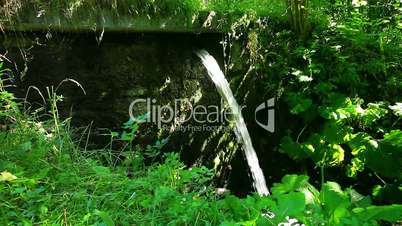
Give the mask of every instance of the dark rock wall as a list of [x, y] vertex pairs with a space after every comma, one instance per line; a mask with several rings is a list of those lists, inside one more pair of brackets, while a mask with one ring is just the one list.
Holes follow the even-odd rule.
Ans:
[[[7, 53], [6, 67], [13, 70], [7, 74], [15, 78], [15, 92], [23, 99], [29, 86], [37, 86], [46, 98], [46, 87], [52, 86], [57, 87], [60, 82], [67, 78], [73, 79], [80, 83], [86, 92], [86, 96], [74, 82], [64, 82], [56, 92], [64, 96], [64, 101], [58, 105], [63, 118], [71, 116], [73, 127], [84, 127], [91, 124], [90, 148], [100, 148], [110, 142], [110, 137], [101, 135], [115, 131], [121, 131], [121, 125], [129, 119], [128, 111], [130, 103], [137, 98], [155, 98], [158, 105], [173, 104], [175, 99], [188, 99], [194, 106], [198, 104], [207, 105], [220, 105], [221, 99], [214, 85], [207, 75], [207, 73], [194, 53], [195, 49], [204, 48], [223, 65], [221, 39], [221, 34], [201, 34], [183, 33], [179, 34], [157, 33], [105, 33], [101, 39], [99, 33], [11, 33], [1, 36], [1, 53]], [[141, 136], [137, 142], [142, 145], [152, 144], [157, 139], [170, 138], [166, 151], [179, 151], [188, 165], [199, 163], [215, 168], [218, 176], [218, 184], [224, 185], [231, 172], [231, 163], [239, 147], [236, 141], [233, 131], [180, 131], [173, 127], [169, 130], [158, 130], [154, 124], [148, 123], [141, 126]], [[247, 177], [247, 167], [240, 152], [235, 159], [235, 180], [237, 189], [248, 191], [250, 183]], [[41, 98], [32, 88], [27, 99], [33, 108], [43, 105]], [[248, 120], [253, 131], [257, 129], [253, 123], [253, 110]], [[145, 106], [134, 113], [142, 114], [146, 112]], [[184, 108], [181, 114], [186, 115], [188, 109]], [[191, 121], [182, 125], [197, 124]], [[252, 103], [247, 99], [247, 104]], [[213, 126], [221, 124], [217, 122]]]
[[[25, 95], [24, 90], [31, 85], [37, 86], [44, 94], [46, 86], [57, 86], [64, 78], [70, 78], [79, 82], [85, 90], [87, 95], [83, 94], [77, 86], [72, 83], [64, 83], [60, 88], [58, 93], [66, 97], [61, 111], [67, 114], [66, 107], [73, 107], [72, 115], [74, 122], [80, 125], [85, 125], [93, 121], [95, 127], [115, 128], [119, 126], [129, 118], [128, 111], [129, 105], [134, 99], [148, 97], [157, 99], [158, 103], [165, 104], [177, 98], [191, 98], [197, 89], [209, 95], [219, 99], [212, 83], [207, 76], [198, 59], [192, 52], [198, 48], [205, 48], [219, 59], [222, 51], [219, 44], [220, 34], [190, 34], [124, 33], [104, 34], [101, 43], [96, 42], [97, 35], [92, 33], [74, 34], [64, 34], [20, 33], [3, 35], [1, 39], [1, 50], [11, 62], [6, 62], [6, 66], [12, 69], [12, 75], [18, 82], [21, 97]], [[35, 93], [30, 93], [28, 100], [32, 102], [40, 100]]]
[[[71, 116], [73, 125], [77, 127], [92, 126], [92, 142], [103, 145], [110, 140], [95, 135], [120, 130], [122, 124], [129, 119], [129, 106], [132, 101], [138, 98], [155, 98], [158, 105], [173, 104], [175, 99], [188, 99], [194, 106], [198, 104], [209, 104], [220, 105], [220, 97], [216, 89], [199, 60], [194, 54], [194, 50], [201, 48], [206, 49], [222, 63], [222, 48], [219, 43], [221, 39], [221, 34], [194, 34], [188, 33], [178, 34], [156, 33], [106, 33], [99, 43], [99, 34], [89, 33], [76, 34], [72, 33], [9, 33], [1, 37], [1, 52], [5, 53], [10, 62], [6, 62], [6, 67], [13, 69], [10, 74], [16, 81], [15, 93], [23, 99], [29, 86], [34, 86], [40, 89], [43, 95], [47, 98], [46, 87], [52, 86], [57, 87], [60, 82], [67, 78], [73, 79], [81, 84], [86, 92], [86, 96], [77, 85], [72, 82], [64, 82], [56, 92], [64, 97], [64, 101], [59, 104], [60, 111], [63, 118]], [[169, 130], [160, 131], [156, 135], [155, 125], [147, 125], [147, 129], [155, 131], [149, 141], [170, 136], [170, 148], [183, 153], [183, 158], [189, 163], [194, 163], [198, 160], [203, 162], [207, 161], [212, 164], [218, 150], [217, 146], [223, 134], [210, 131], [196, 131], [192, 132]], [[37, 92], [31, 89], [27, 99], [35, 108], [43, 104]], [[225, 152], [228, 138], [224, 138], [225, 142], [221, 141], [219, 149]], [[145, 113], [147, 109], [138, 109], [138, 115]], [[209, 154], [201, 153], [208, 150]], [[227, 135], [231, 139], [232, 134]], [[189, 121], [186, 125], [193, 123]]]

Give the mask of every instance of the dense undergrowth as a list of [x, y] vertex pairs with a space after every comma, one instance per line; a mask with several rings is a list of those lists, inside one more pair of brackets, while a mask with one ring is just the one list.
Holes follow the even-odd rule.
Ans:
[[[369, 194], [379, 203], [401, 203], [402, 155], [401, 109], [402, 89], [402, 51], [401, 14], [402, 6], [399, 1], [374, 2], [370, 1], [352, 1], [321, 1], [321, 10], [313, 9], [304, 21], [300, 21], [296, 18], [290, 25], [299, 25], [304, 29], [289, 27], [285, 28], [277, 24], [275, 20], [263, 23], [251, 14], [236, 25], [237, 31], [227, 36], [227, 40], [236, 39], [248, 48], [242, 51], [240, 59], [226, 63], [233, 72], [235, 87], [247, 80], [257, 88], [261, 102], [274, 96], [279, 106], [276, 114], [283, 122], [275, 133], [282, 140], [273, 150], [287, 155], [309, 175], [315, 175], [318, 168], [321, 182], [329, 179], [345, 185], [352, 185], [362, 192]], [[245, 61], [249, 70], [246, 75], [235, 67]], [[251, 89], [244, 85], [242, 93], [246, 93]], [[271, 144], [277, 141], [270, 140]]]
[[[396, 221], [401, 218], [402, 205], [373, 206], [369, 196], [363, 196], [350, 188], [342, 190], [336, 182], [322, 183], [321, 192], [308, 183], [308, 175], [288, 175], [283, 178], [281, 183], [275, 183], [272, 188], [272, 196], [264, 197], [253, 195], [241, 199], [227, 193], [221, 193], [214, 189], [211, 180], [214, 172], [204, 167], [187, 168], [180, 162], [178, 154], [172, 153], [164, 154], [160, 153], [160, 148], [167, 141], [160, 141], [150, 145], [145, 150], [129, 145], [119, 151], [108, 148], [101, 150], [84, 150], [77, 146], [71, 135], [69, 120], [61, 121], [57, 116], [57, 102], [62, 98], [48, 88], [50, 100], [49, 120], [39, 121], [36, 113], [21, 112], [22, 105], [2, 86], [5, 80], [1, 80], [0, 104], [0, 115], [3, 126], [0, 133], [0, 224], [5, 225], [190, 225], [277, 225], [283, 222], [289, 223], [298, 221], [308, 225], [377, 225], [381, 221]], [[110, 138], [129, 143], [135, 138], [134, 134], [140, 125], [134, 121], [129, 121], [123, 127], [127, 131], [121, 134], [113, 132]], [[154, 159], [145, 163], [145, 159]]]
[[55, 1], [45, 1], [39, 0], [35, 1], [25, 0], [7, 0], [3, 6], [4, 7], [3, 11], [9, 15], [18, 13], [18, 10], [24, 7], [24, 5], [31, 5], [35, 6], [35, 9], [45, 11], [44, 13], [49, 11], [56, 10], [62, 15], [71, 15], [82, 10], [86, 10], [90, 12], [97, 9], [106, 9], [119, 11], [119, 12], [124, 14], [158, 16], [171, 16], [173, 15], [184, 16], [201, 11], [215, 10], [219, 12], [230, 13], [236, 12], [239, 13], [243, 13], [249, 11], [254, 11], [258, 13], [267, 15], [272, 9], [282, 7], [282, 11], [285, 5], [284, 1], [276, 0], [271, 1], [267, 0], [258, 1], [256, 0], [249, 1], [243, 0], [230, 1], [218, 0], [205, 1], [201, 0], [171, 0], [167, 1], [159, 0], [127, 0], [121, 1], [71, 0], [63, 1], [59, 0]]
[[286, 21], [286, 6], [283, 0], [255, 0], [251, 1], [241, 0], [234, 1], [218, 0], [207, 1], [201, 0], [143, 0], [105, 1], [85, 0], [51, 1], [7, 0], [0, 8], [1, 26], [12, 30], [17, 29], [28, 30], [47, 25], [67, 31], [72, 30], [81, 30], [89, 27], [96, 31], [104, 29], [108, 30], [113, 29], [118, 31], [128, 29], [146, 30], [152, 28], [157, 30], [173, 30], [188, 31], [192, 28], [209, 30], [207, 29], [224, 31], [230, 29], [231, 23], [239, 18], [246, 12], [252, 12], [258, 15], [271, 16], [277, 20]]
[[[124, 125], [125, 134], [110, 133], [111, 141], [125, 144], [122, 149], [112, 149], [113, 144], [101, 150], [88, 150], [78, 146], [68, 121], [60, 121], [57, 112], [57, 95], [50, 94], [49, 121], [44, 116], [23, 111], [23, 104], [5, 90], [1, 79], [0, 108], [0, 225], [275, 225], [295, 219], [307, 225], [377, 225], [401, 220], [402, 140], [401, 124], [402, 110], [402, 68], [401, 1], [311, 1], [307, 12], [292, 10], [305, 18], [301, 20], [293, 14], [287, 14], [285, 9], [294, 7], [290, 1], [210, 1], [187, 0], [183, 1], [77, 1], [34, 1], [34, 8], [39, 17], [55, 8], [61, 14], [73, 17], [83, 11], [105, 9], [118, 14], [123, 11], [133, 16], [191, 18], [197, 12], [214, 10], [228, 20], [230, 31], [224, 38], [225, 71], [232, 80], [232, 85], [238, 87], [238, 100], [252, 89], [246, 84], [254, 84], [261, 102], [274, 96], [281, 107], [279, 115], [287, 121], [275, 132], [281, 141], [273, 150], [287, 155], [297, 164], [304, 166], [303, 175], [288, 175], [271, 187], [272, 196], [262, 197], [251, 195], [242, 199], [215, 189], [212, 182], [214, 172], [204, 167], [187, 168], [175, 153], [163, 154], [160, 149], [166, 141], [156, 141], [143, 149], [131, 145], [140, 124], [130, 121]], [[11, 0], [1, 10], [10, 17], [17, 15], [22, 6], [21, 1]], [[321, 180], [315, 188], [307, 181], [315, 174], [310, 168], [319, 168]]]

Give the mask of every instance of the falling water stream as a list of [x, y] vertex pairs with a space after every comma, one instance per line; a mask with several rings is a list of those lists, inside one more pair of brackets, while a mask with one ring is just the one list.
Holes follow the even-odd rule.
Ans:
[[242, 115], [241, 110], [230, 88], [229, 84], [219, 66], [217, 62], [207, 51], [203, 50], [196, 51], [196, 55], [201, 59], [202, 63], [206, 68], [209, 76], [212, 80], [220, 93], [229, 105], [231, 109], [234, 116], [235, 122], [235, 131], [238, 141], [242, 146], [245, 154], [248, 165], [250, 169], [253, 180], [253, 185], [258, 194], [262, 196], [269, 195], [269, 192], [266, 183], [264, 175], [260, 167], [258, 158], [256, 153], [253, 147], [251, 139]]

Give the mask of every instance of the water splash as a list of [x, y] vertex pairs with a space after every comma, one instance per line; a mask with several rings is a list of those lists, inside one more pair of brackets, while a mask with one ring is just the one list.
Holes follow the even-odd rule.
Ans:
[[253, 185], [258, 194], [263, 196], [266, 195], [270, 195], [266, 184], [264, 175], [260, 167], [257, 155], [252, 145], [252, 142], [239, 106], [230, 88], [229, 84], [215, 59], [205, 50], [200, 50], [196, 51], [196, 55], [201, 59], [202, 63], [206, 68], [209, 76], [212, 80], [217, 88], [222, 97], [226, 100], [230, 107], [234, 116], [235, 124], [235, 131], [237, 138], [239, 142], [242, 146], [245, 154], [248, 165], [250, 169], [253, 180]]

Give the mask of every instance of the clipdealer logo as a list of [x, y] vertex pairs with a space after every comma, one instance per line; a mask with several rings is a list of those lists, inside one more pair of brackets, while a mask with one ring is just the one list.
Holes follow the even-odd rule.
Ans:
[[[199, 124], [205, 124], [202, 126], [188, 125], [189, 128], [180, 128], [188, 131], [190, 129], [199, 131], [206, 130], [212, 130], [213, 128], [217, 128], [216, 123], [232, 122], [237, 117], [233, 117], [234, 114], [230, 108], [226, 108], [222, 99], [220, 105], [199, 105], [193, 106], [189, 100], [185, 99], [175, 99], [174, 104], [168, 105], [159, 105], [156, 99], [150, 98], [141, 98], [132, 101], [129, 107], [129, 115], [132, 120], [136, 120], [136, 112], [138, 115], [138, 109], [144, 109], [144, 104], [146, 109], [147, 114], [143, 121], [144, 122], [148, 122], [155, 123], [159, 129], [163, 129], [165, 125], [172, 124], [180, 125], [191, 120]], [[272, 133], [275, 131], [275, 99], [272, 98], [258, 105], [254, 113], [256, 123], [262, 128]], [[259, 121], [256, 114], [263, 111], [266, 111], [266, 123]], [[243, 105], [238, 107], [241, 112], [247, 106]], [[179, 112], [186, 112], [185, 116]], [[211, 126], [207, 124], [211, 124], [216, 126]], [[141, 104], [143, 108], [139, 108]]]
[[[272, 133], [276, 132], [275, 131], [275, 111], [274, 106], [275, 108], [275, 99], [273, 98], [270, 99], [260, 104], [255, 110], [255, 120], [258, 125], [264, 129]], [[261, 111], [266, 109], [267, 113], [267, 123], [265, 124], [261, 123], [257, 118], [257, 113]]]

